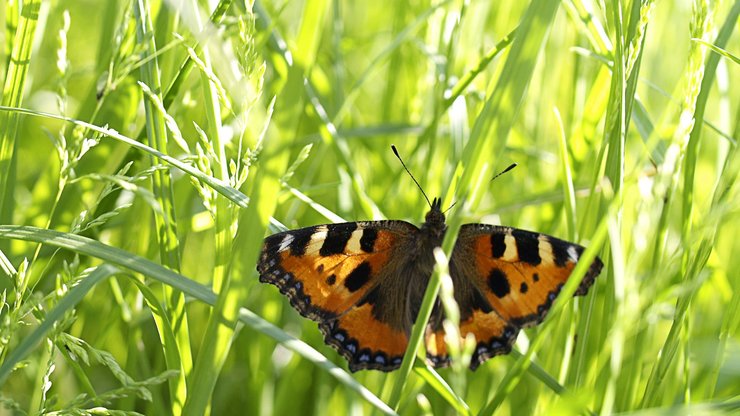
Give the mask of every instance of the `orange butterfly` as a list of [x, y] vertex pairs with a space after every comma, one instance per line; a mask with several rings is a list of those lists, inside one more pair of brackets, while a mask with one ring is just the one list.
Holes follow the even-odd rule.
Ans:
[[[427, 285], [434, 267], [433, 248], [441, 246], [447, 228], [439, 199], [434, 199], [421, 229], [405, 221], [394, 220], [355, 222], [321, 225], [278, 233], [266, 238], [257, 268], [261, 281], [276, 285], [300, 314], [317, 322], [326, 342], [348, 360], [351, 372], [366, 369], [392, 371], [400, 366]], [[480, 224], [466, 224], [461, 227], [449, 264], [455, 299], [461, 311], [460, 328], [462, 335], [473, 334], [477, 342], [470, 365], [473, 370], [490, 357], [508, 353], [520, 329], [535, 325], [542, 321], [582, 254], [584, 247], [546, 235], [508, 227]], [[449, 365], [442, 324], [443, 310], [437, 305], [433, 310], [426, 332], [427, 359], [435, 368]], [[603, 266], [602, 260], [595, 258], [575, 294], [585, 295]]]

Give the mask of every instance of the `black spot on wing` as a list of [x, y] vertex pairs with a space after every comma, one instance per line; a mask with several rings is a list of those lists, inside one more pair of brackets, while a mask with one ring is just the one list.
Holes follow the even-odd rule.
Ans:
[[285, 233], [279, 233], [266, 237], [264, 241], [263, 249], [263, 253], [268, 253], [271, 255], [277, 254], [281, 241], [285, 237]]
[[355, 292], [361, 288], [370, 280], [371, 274], [371, 268], [370, 264], [366, 260], [358, 266], [349, 274], [345, 280], [344, 284], [347, 289], [351, 292]]
[[360, 246], [363, 251], [367, 253], [371, 253], [374, 249], [374, 245], [377, 238], [377, 230], [373, 228], [367, 228], [362, 231], [363, 233], [360, 239]]
[[334, 274], [332, 274], [326, 279], [326, 283], [330, 286], [334, 285], [336, 282], [336, 275]]
[[319, 252], [320, 255], [325, 256], [330, 256], [333, 254], [338, 254], [343, 253], [349, 239], [352, 238], [352, 231], [357, 230], [357, 223], [353, 222], [349, 222], [342, 224], [330, 224], [326, 226], [327, 229], [326, 236]]
[[490, 273], [487, 280], [489, 287], [498, 298], [502, 298], [506, 296], [510, 293], [510, 285], [506, 275], [503, 271], [497, 268], [493, 268]]
[[519, 258], [522, 261], [535, 266], [541, 264], [541, 258], [539, 254], [539, 243], [537, 234], [520, 230], [512, 230], [512, 235], [515, 239]]
[[491, 235], [492, 257], [495, 258], [501, 258], [504, 254], [506, 249], [505, 236], [506, 234], [497, 232], [492, 234]]
[[289, 246], [290, 254], [296, 256], [301, 256], [305, 254], [308, 245], [311, 239], [311, 237], [315, 232], [317, 227], [309, 227], [303, 229], [297, 230], [289, 233], [293, 236], [293, 239]]
[[569, 256], [567, 251], [569, 244], [564, 241], [558, 239], [552, 238], [548, 238], [551, 245], [554, 259], [554, 263], [559, 267], [565, 267], [569, 260]]
[[526, 282], [522, 282], [520, 286], [520, 293], [525, 294], [528, 292], [528, 286]]

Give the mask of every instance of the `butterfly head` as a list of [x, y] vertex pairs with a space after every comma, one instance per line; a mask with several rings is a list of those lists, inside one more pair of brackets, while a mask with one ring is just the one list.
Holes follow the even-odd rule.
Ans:
[[445, 216], [441, 209], [441, 198], [434, 198], [432, 202], [430, 211], [426, 214], [424, 223], [421, 229], [440, 239], [443, 237], [446, 229]]

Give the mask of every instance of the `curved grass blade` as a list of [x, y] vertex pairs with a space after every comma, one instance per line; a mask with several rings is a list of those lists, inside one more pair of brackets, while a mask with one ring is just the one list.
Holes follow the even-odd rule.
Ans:
[[49, 331], [51, 331], [55, 323], [62, 319], [67, 312], [71, 310], [83, 299], [85, 295], [104, 279], [120, 272], [116, 267], [109, 265], [101, 265], [70, 289], [68, 293], [64, 296], [54, 308], [46, 314], [46, 318], [40, 324], [31, 334], [24, 338], [18, 346], [10, 353], [5, 361], [0, 366], [0, 386], [2, 386], [14, 368], [17, 363], [26, 358], [43, 339]]
[[[448, 185], [448, 195], [442, 200], [448, 205], [453, 191], [457, 200], [475, 200], [486, 165], [484, 155], [496, 154], [496, 147], [492, 137], [506, 138], [525, 95], [526, 89], [531, 79], [541, 46], [551, 25], [558, 7], [558, 3], [545, 0], [535, 0], [529, 6], [517, 30], [529, 35], [525, 37], [515, 37], [500, 77], [492, 93], [487, 99], [474, 124], [469, 142], [466, 146], [456, 174], [451, 176]], [[436, 270], [427, 287], [400, 371], [401, 372], [392, 390], [390, 404], [397, 410], [400, 402], [402, 392], [409, 375], [415, 355], [420, 346], [426, 325], [431, 314], [433, 304], [439, 290], [440, 281]], [[452, 251], [462, 220], [461, 210], [454, 210], [448, 219], [448, 230], [443, 243], [443, 249], [449, 258]]]
[[132, 147], [145, 152], [152, 156], [162, 160], [201, 181], [207, 184], [215, 190], [242, 208], [247, 208], [249, 200], [248, 197], [239, 191], [218, 180], [199, 171], [186, 163], [121, 134], [112, 129], [101, 127], [79, 120], [64, 116], [49, 113], [34, 111], [29, 109], [14, 107], [0, 106], [0, 111], [14, 111], [19, 113], [33, 116], [50, 118], [69, 122], [86, 128], [118, 141], [125, 143]]
[[[26, 86], [31, 59], [41, 3], [39, 0], [20, 2], [21, 12], [17, 18], [18, 24], [15, 35], [12, 39], [12, 50], [8, 60], [2, 64], [7, 64], [7, 71], [3, 74], [5, 78], [1, 100], [2, 105], [17, 106], [22, 105], [23, 95]], [[14, 201], [12, 189], [14, 189], [16, 143], [18, 139], [19, 127], [19, 118], [15, 113], [0, 114], [0, 221], [12, 220]], [[9, 6], [4, 6], [6, 14], [10, 10]]]

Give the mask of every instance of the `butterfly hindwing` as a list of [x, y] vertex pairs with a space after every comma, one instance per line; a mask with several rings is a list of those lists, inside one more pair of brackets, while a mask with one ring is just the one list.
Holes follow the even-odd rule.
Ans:
[[404, 354], [408, 343], [408, 336], [406, 332], [378, 319], [373, 314], [374, 304], [364, 303], [354, 307], [338, 319], [326, 321], [319, 324], [320, 329], [325, 338], [325, 342], [333, 347], [343, 356], [347, 359], [350, 370], [354, 372], [363, 369], [373, 369], [385, 371], [390, 371], [400, 366]]
[[[501, 318], [496, 312], [491, 311], [487, 312], [480, 309], [476, 309], [467, 313], [467, 317], [460, 320], [460, 333], [463, 337], [469, 334], [473, 334], [477, 342], [471, 358], [470, 368], [474, 370], [482, 363], [493, 356], [509, 353], [520, 329]], [[443, 367], [449, 365], [449, 358], [444, 337], [445, 333], [442, 329], [435, 331], [428, 331], [425, 341], [428, 359], [434, 367]]]
[[387, 371], [397, 368], [407, 345], [407, 335], [397, 320], [387, 316], [394, 296], [404, 296], [400, 291], [385, 289], [380, 285], [384, 280], [392, 287], [401, 282], [394, 268], [399, 263], [393, 259], [419, 229], [411, 224], [401, 221], [375, 221], [322, 225], [279, 233], [266, 238], [258, 267], [261, 281], [276, 285], [289, 299], [292, 306], [302, 315], [318, 322], [326, 341], [348, 360], [352, 371], [369, 368]]

